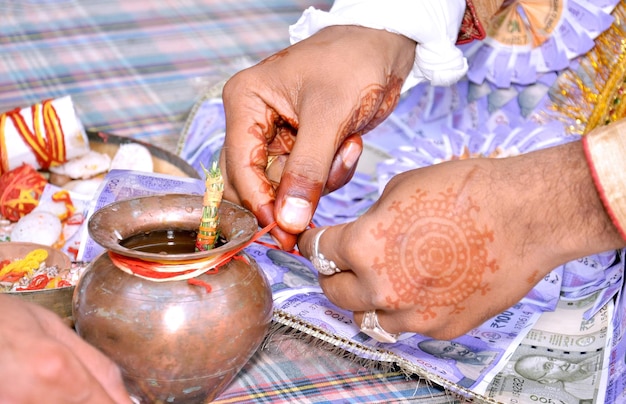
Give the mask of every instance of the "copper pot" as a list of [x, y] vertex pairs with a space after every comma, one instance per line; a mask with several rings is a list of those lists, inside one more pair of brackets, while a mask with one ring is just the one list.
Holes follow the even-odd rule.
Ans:
[[[76, 329], [80, 336], [112, 358], [120, 367], [129, 393], [143, 403], [199, 403], [211, 401], [223, 391], [260, 345], [269, 327], [272, 313], [272, 298], [269, 283], [256, 263], [250, 256], [240, 252], [236, 258], [219, 267], [216, 273], [206, 273], [195, 278], [201, 285], [195, 285], [186, 280], [154, 282], [120, 270], [106, 252], [91, 263], [77, 285], [73, 299], [73, 312]], [[139, 198], [113, 203], [96, 212], [89, 221], [90, 236], [109, 251], [132, 261], [156, 261], [170, 265], [209, 258], [244, 246], [257, 230], [257, 221], [249, 211], [225, 201], [220, 206], [220, 231], [226, 242], [210, 251], [195, 252], [182, 248], [193, 238], [201, 219], [202, 197], [189, 195], [166, 195]], [[156, 243], [159, 251], [153, 248]]]

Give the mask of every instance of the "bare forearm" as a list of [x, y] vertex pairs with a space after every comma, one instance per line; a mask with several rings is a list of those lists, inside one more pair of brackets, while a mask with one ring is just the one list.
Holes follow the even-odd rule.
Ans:
[[502, 209], [508, 209], [511, 220], [511, 227], [525, 236], [525, 241], [519, 244], [519, 256], [523, 259], [529, 256], [548, 257], [557, 265], [584, 256], [622, 247], [626, 245], [607, 213], [594, 183], [590, 168], [586, 160], [582, 142], [578, 141], [501, 161], [504, 169], [495, 171], [499, 183], [507, 183], [509, 201], [500, 205]]

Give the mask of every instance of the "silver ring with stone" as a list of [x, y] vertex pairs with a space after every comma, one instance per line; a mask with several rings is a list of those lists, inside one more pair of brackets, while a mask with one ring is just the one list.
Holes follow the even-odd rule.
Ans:
[[329, 276], [337, 273], [342, 271], [337, 266], [334, 261], [326, 259], [324, 255], [319, 252], [319, 241], [322, 235], [328, 228], [324, 228], [316, 234], [314, 241], [312, 257], [311, 255], [310, 260], [314, 268], [321, 274]]
[[389, 343], [393, 343], [397, 342], [398, 334], [392, 334], [384, 330], [379, 324], [377, 315], [375, 310], [372, 310], [365, 312], [361, 325], [360, 329], [363, 333], [376, 340], [380, 342]]

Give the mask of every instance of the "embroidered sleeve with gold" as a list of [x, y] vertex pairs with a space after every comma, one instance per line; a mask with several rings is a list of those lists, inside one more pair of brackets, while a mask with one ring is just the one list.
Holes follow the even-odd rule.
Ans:
[[470, 42], [474, 40], [481, 40], [485, 38], [487, 28], [492, 17], [499, 9], [504, 0], [466, 0], [466, 7], [459, 33], [457, 40], [457, 44], [462, 44]]

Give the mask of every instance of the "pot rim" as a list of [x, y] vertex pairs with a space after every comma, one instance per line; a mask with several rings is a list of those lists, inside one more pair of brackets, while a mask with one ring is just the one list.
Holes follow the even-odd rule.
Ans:
[[[188, 194], [165, 194], [132, 198], [111, 203], [94, 212], [88, 222], [88, 231], [93, 240], [106, 249], [124, 256], [142, 259], [148, 261], [164, 261], [201, 260], [242, 247], [252, 239], [258, 228], [257, 219], [250, 211], [229, 201], [223, 200], [219, 208], [220, 222], [218, 228], [226, 243], [211, 250], [188, 253], [162, 254], [135, 250], [123, 246], [120, 242], [132, 236], [146, 232], [162, 230], [180, 230], [193, 231], [198, 229], [201, 221], [203, 196]], [[129, 216], [131, 220], [119, 220], [120, 215]]]

